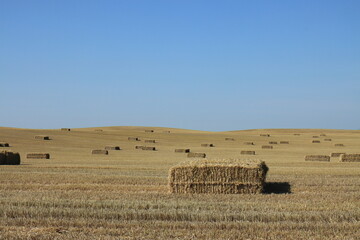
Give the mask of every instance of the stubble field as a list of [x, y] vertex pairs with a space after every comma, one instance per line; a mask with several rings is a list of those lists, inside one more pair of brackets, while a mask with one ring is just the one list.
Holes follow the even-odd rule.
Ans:
[[[341, 163], [338, 157], [332, 157], [330, 162], [306, 162], [304, 156], [310, 154], [328, 155], [334, 152], [360, 153], [360, 131], [340, 130], [315, 130], [277, 129], [222, 132], [207, 132], [177, 129], [133, 127], [105, 127], [101, 128], [71, 129], [71, 131], [0, 128], [0, 141], [8, 142], [10, 147], [0, 149], [18, 151], [21, 156], [21, 166], [0, 166], [0, 239], [206, 239], [360, 239], [360, 163]], [[185, 153], [174, 153], [175, 148], [190, 148], [192, 152], [205, 152], [208, 158], [239, 158], [264, 160], [270, 169], [267, 176], [266, 193], [253, 195], [170, 194], [167, 184], [169, 168], [187, 159]], [[102, 149], [110, 144], [122, 147], [120, 151], [109, 150], [109, 155], [91, 155], [91, 149]], [[27, 159], [26, 154], [31, 152], [46, 152], [51, 154], [51, 159]], [[146, 151], [135, 149], [136, 145], [156, 146], [157, 151]], [[241, 150], [255, 150], [257, 155], [252, 156], [240, 155]], [[34, 139], [34, 135], [48, 135], [52, 139], [47, 141]], [[261, 149], [270, 141], [278, 141], [271, 149]], [[138, 142], [128, 141], [128, 137], [138, 137], [142, 140]], [[213, 143], [215, 147], [201, 147], [201, 143]], [[147, 139], [155, 139], [157, 143], [143, 143]], [[145, 132], [145, 129], [154, 129], [153, 133]], [[345, 147], [334, 147], [338, 143], [342, 143]], [[289, 141], [289, 144], [279, 144], [280, 141]], [[270, 137], [263, 137], [259, 134], [270, 134]], [[236, 141], [224, 141], [233, 137]], [[244, 145], [250, 141], [256, 145]], [[319, 139], [322, 143], [311, 143]], [[328, 137], [333, 141], [323, 141]]]

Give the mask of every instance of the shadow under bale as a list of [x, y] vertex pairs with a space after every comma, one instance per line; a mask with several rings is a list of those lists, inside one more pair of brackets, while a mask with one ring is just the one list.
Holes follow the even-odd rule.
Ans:
[[267, 194], [290, 194], [291, 192], [291, 185], [287, 182], [267, 182], [265, 183], [264, 192], [262, 193]]

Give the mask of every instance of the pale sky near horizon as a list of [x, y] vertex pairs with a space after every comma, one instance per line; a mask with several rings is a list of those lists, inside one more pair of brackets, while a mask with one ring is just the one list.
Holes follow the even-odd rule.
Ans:
[[305, 0], [241, 1], [99, 1], [38, 1], [0, 0], [0, 71], [1, 95], [0, 126], [28, 128], [46, 128], [108, 126], [155, 126], [217, 131], [263, 128], [313, 128], [360, 129], [360, 1]]

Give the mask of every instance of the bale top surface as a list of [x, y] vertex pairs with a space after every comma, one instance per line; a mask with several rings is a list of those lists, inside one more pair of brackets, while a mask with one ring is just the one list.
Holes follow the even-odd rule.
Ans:
[[263, 161], [254, 159], [204, 159], [201, 159], [197, 160], [191, 160], [179, 163], [178, 165], [174, 166], [175, 167], [234, 167], [253, 168], [258, 168], [263, 167], [264, 163]]

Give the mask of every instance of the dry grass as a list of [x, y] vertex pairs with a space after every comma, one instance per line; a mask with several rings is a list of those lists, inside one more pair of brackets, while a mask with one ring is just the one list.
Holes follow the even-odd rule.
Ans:
[[[150, 135], [144, 132], [144, 127], [105, 127], [103, 132], [95, 132], [94, 128], [86, 129], [72, 129], [70, 134], [58, 130], [35, 130], [0, 128], [0, 140], [11, 143], [11, 150], [21, 154], [21, 166], [0, 166], [0, 239], [79, 239], [264, 239], [339, 239], [358, 239], [360, 235], [360, 162], [341, 162], [336, 159], [329, 162], [304, 162], [304, 155], [326, 155], [339, 150], [332, 143], [312, 144], [310, 140], [313, 135], [320, 135], [325, 130], [296, 130], [292, 129], [235, 131], [231, 132], [205, 132], [175, 129], [171, 129], [171, 134], [163, 133], [163, 128], [154, 128], [153, 139], [159, 139], [159, 152], [140, 151], [134, 150], [136, 142], [127, 141], [128, 136], [138, 136], [145, 139]], [[259, 155], [252, 156], [264, 160], [269, 167], [267, 177], [266, 194], [235, 195], [168, 194], [168, 170], [186, 159], [186, 154], [174, 154], [174, 148], [190, 148], [195, 152], [202, 152], [200, 144], [208, 142], [216, 144], [216, 148], [206, 148], [206, 154], [209, 159], [220, 158], [237, 158], [245, 140], [256, 142], [259, 147], [253, 147]], [[326, 130], [326, 134], [336, 142], [345, 144], [340, 151], [350, 154], [360, 152], [360, 131]], [[122, 147], [123, 151], [114, 151], [109, 155], [90, 156], [90, 150], [116, 143]], [[269, 138], [258, 136], [265, 132], [271, 134], [271, 140], [278, 141], [286, 139], [292, 143], [269, 151], [260, 147], [267, 144]], [[50, 152], [52, 160], [48, 161], [25, 158], [27, 152]], [[54, 139], [50, 141], [35, 141], [33, 135], [49, 135]], [[235, 137], [238, 142], [224, 142], [225, 137]], [[302, 134], [295, 137], [294, 133]]]

